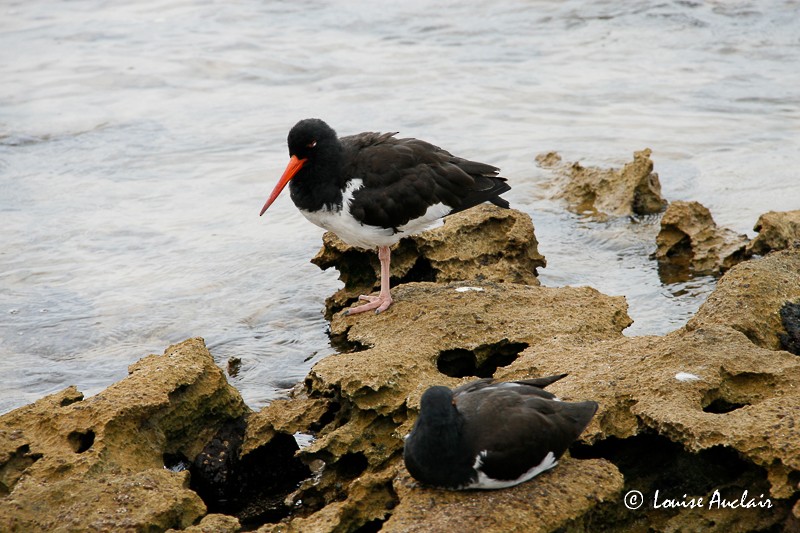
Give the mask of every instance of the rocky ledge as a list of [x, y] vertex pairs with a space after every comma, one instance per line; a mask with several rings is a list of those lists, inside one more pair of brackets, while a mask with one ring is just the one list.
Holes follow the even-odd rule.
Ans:
[[[497, 277], [476, 274], [467, 281], [453, 281], [457, 268], [437, 279], [402, 283], [394, 291], [396, 304], [382, 315], [332, 316], [331, 333], [341, 351], [319, 361], [289, 397], [252, 414], [227, 382], [200, 339], [191, 339], [132, 365], [127, 378], [87, 400], [73, 387], [0, 417], [0, 530], [241, 531], [275, 532], [509, 530], [543, 531], [786, 531], [800, 529], [800, 273], [800, 248], [794, 247], [735, 265], [724, 274], [713, 294], [686, 326], [664, 336], [626, 337], [622, 332], [631, 322], [624, 297], [609, 297], [589, 287], [538, 287], [530, 238], [512, 236], [527, 223], [523, 215], [485, 208], [467, 226], [492, 229], [486, 248], [471, 242], [454, 261], [495, 261]], [[549, 388], [565, 400], [595, 399], [601, 407], [589, 427], [555, 468], [520, 486], [498, 491], [454, 492], [420, 487], [411, 480], [402, 463], [403, 437], [413, 425], [422, 392], [432, 384], [455, 386], [477, 376], [511, 379], [568, 372], [568, 376]], [[448, 271], [448, 260], [423, 254], [398, 263], [398, 272], [422, 263], [438, 273]], [[345, 262], [329, 258], [319, 262], [352, 269], [349, 252], [336, 245]], [[718, 508], [708, 503], [716, 497], [739, 505]], [[510, 251], [496, 243], [515, 242]]]

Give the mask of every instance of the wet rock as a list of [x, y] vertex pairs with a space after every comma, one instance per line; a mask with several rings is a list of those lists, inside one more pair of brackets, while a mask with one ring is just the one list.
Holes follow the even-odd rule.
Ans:
[[764, 255], [770, 251], [782, 250], [794, 246], [800, 246], [800, 210], [784, 212], [769, 212], [760, 216], [754, 228], [758, 235], [747, 246], [747, 254]]
[[[446, 282], [468, 280], [480, 280], [538, 285], [537, 269], [546, 266], [545, 258], [538, 252], [533, 223], [528, 215], [513, 209], [503, 209], [492, 205], [484, 204], [445, 218], [442, 226], [402, 240], [392, 248], [391, 264], [392, 286], [413, 282]], [[345, 286], [326, 301], [327, 317], [355, 301], [360, 294], [369, 294], [380, 288], [380, 268], [376, 252], [348, 246], [332, 233], [326, 233], [323, 238], [323, 247], [311, 261], [322, 269], [336, 268]]]
[[190, 489], [188, 472], [165, 469], [165, 460], [174, 466], [176, 457], [193, 458], [225, 421], [241, 417], [247, 410], [238, 392], [229, 386], [200, 339], [193, 339], [168, 348], [163, 355], [151, 355], [130, 366], [128, 377], [87, 400], [73, 387], [6, 414], [0, 417], [0, 531], [99, 530], [161, 530], [187, 527], [204, 515], [207, 510], [201, 499]]
[[571, 211], [581, 214], [588, 214], [602, 218], [609, 216], [644, 215], [658, 213], [664, 210], [668, 202], [661, 196], [661, 185], [657, 174], [653, 172], [654, 164], [650, 158], [651, 150], [646, 149], [634, 153], [634, 159], [621, 169], [602, 169], [594, 167], [584, 167], [578, 163], [563, 163], [557, 153], [541, 154], [536, 159], [540, 166], [554, 170], [558, 176], [551, 185], [553, 189], [553, 197], [565, 199]]
[[748, 241], [747, 237], [716, 225], [708, 209], [697, 202], [675, 201], [668, 207], [661, 220], [661, 228], [656, 238], [657, 249], [653, 257], [659, 262], [660, 275], [663, 281], [668, 283], [685, 279], [691, 275], [718, 274], [725, 271], [746, 258], [745, 247]]

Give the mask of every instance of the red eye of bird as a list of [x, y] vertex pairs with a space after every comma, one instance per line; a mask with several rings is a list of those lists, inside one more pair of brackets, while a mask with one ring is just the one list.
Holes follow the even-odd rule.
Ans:
[[312, 148], [316, 146], [317, 142], [318, 141], [314, 140], [307, 144], [307, 147]]

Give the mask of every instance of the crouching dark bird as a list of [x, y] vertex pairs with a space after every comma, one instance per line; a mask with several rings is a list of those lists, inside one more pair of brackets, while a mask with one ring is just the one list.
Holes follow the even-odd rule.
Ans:
[[517, 485], [555, 466], [570, 444], [580, 436], [596, 412], [598, 404], [592, 401], [571, 403], [561, 401], [543, 388], [567, 375], [563, 374], [543, 378], [495, 383], [490, 379], [477, 380], [452, 390], [442, 386], [430, 387], [422, 396], [419, 417], [405, 441], [404, 458], [407, 469], [416, 480], [427, 485], [451, 489], [498, 489]]
[[334, 130], [320, 119], [305, 119], [297, 123], [288, 134], [290, 162], [262, 209], [262, 216], [288, 183], [293, 203], [309, 221], [336, 234], [343, 241], [353, 246], [370, 249], [377, 247], [381, 268], [381, 288], [378, 296], [362, 295], [359, 299], [369, 302], [348, 310], [349, 314], [373, 310], [381, 313], [393, 303], [390, 293], [390, 247], [404, 237], [418, 233], [436, 224], [441, 218], [487, 201], [502, 207], [508, 207], [508, 202], [498, 196], [510, 189], [505, 179], [497, 176], [499, 169], [493, 166], [463, 159], [427, 142], [411, 138], [394, 138], [395, 133], [364, 133], [338, 138]]

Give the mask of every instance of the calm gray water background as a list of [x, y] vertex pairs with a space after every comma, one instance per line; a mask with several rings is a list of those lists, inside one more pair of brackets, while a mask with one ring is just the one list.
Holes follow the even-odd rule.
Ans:
[[549, 267], [540, 272], [545, 286], [591, 285], [606, 293], [627, 296], [635, 323], [627, 334], [660, 334], [681, 326], [714, 287], [710, 277], [664, 287], [650, 259], [659, 220], [594, 222], [571, 215], [540, 192], [547, 173], [534, 165], [535, 154], [555, 149], [567, 160], [618, 167], [640, 149], [650, 147], [667, 199], [697, 200], [709, 207], [718, 223], [750, 235], [759, 213], [800, 208], [800, 5], [797, 1], [639, 2], [524, 1], [464, 2], [141, 1], [129, 3], [80, 0], [4, 2], [0, 6], [0, 413], [72, 384], [91, 395], [124, 376], [129, 363], [191, 336], [203, 336], [219, 364], [241, 356], [242, 372], [231, 380], [256, 409], [286, 392], [318, 358], [331, 353], [321, 312], [324, 298], [340, 287], [335, 272], [322, 272], [308, 262], [318, 249], [322, 231], [304, 220], [285, 194], [262, 219], [257, 212], [286, 164], [285, 134], [299, 118], [324, 117], [340, 134], [389, 130], [429, 140], [457, 154], [500, 166], [515, 188], [506, 195], [514, 206], [531, 214]]

